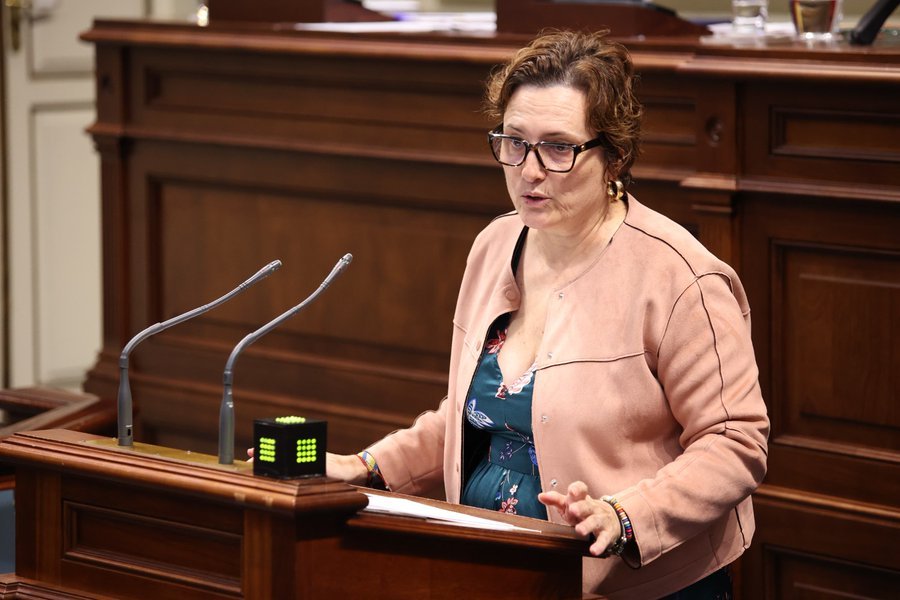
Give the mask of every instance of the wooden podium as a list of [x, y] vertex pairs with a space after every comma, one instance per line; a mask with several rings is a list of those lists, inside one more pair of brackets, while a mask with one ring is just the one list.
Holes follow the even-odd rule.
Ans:
[[581, 598], [581, 558], [587, 547], [568, 527], [429, 500], [416, 500], [520, 525], [535, 531], [495, 531], [362, 511], [369, 499], [357, 488], [326, 478], [279, 480], [253, 476], [250, 464], [218, 465], [215, 457], [136, 443], [132, 449], [120, 448], [113, 439], [64, 430], [18, 433], [0, 443], [0, 459], [16, 466], [16, 573], [0, 577], [0, 598], [177, 598], [181, 599], [240, 598]]

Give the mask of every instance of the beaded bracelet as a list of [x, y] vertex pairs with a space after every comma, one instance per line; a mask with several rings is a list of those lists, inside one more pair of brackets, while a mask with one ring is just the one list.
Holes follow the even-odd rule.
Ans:
[[366, 467], [367, 472], [366, 487], [384, 490], [389, 490], [375, 458], [367, 451], [362, 451], [356, 455]]
[[615, 511], [620, 522], [621, 530], [621, 534], [619, 538], [616, 542], [606, 549], [605, 555], [610, 555], [621, 556], [627, 543], [634, 537], [633, 528], [630, 520], [624, 509], [616, 498], [612, 496], [602, 496], [601, 500], [610, 504]]

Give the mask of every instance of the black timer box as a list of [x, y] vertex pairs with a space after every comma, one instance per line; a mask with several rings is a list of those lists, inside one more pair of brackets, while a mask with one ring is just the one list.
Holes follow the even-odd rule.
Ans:
[[312, 420], [294, 416], [265, 419], [255, 419], [254, 424], [254, 474], [278, 478], [288, 478], [324, 476], [327, 432], [327, 422], [320, 420]]

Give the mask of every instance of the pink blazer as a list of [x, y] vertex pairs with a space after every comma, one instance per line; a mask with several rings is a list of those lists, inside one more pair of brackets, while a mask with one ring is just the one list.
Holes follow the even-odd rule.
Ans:
[[[631, 198], [627, 217], [602, 255], [585, 272], [553, 294], [537, 362], [532, 409], [532, 423], [543, 490], [565, 490], [572, 481], [584, 480], [592, 496], [616, 495], [631, 519], [642, 565], [633, 570], [620, 559], [584, 558], [584, 590], [612, 598], [651, 599], [673, 592], [734, 561], [749, 545], [755, 527], [750, 496], [765, 475], [769, 423], [758, 383], [758, 373], [750, 337], [749, 305], [735, 271], [711, 254], [683, 228]], [[520, 293], [509, 263], [523, 226], [514, 212], [497, 218], [478, 236], [469, 255], [454, 317], [448, 395], [436, 410], [421, 414], [410, 428], [393, 433], [370, 448], [391, 488], [400, 493], [421, 494], [443, 482], [450, 502], [460, 502], [463, 417], [466, 396], [488, 328], [497, 316], [518, 309]]]

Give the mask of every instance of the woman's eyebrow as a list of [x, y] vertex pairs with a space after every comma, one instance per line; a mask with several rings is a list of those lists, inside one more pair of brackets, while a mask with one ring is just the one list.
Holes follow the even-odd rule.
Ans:
[[[551, 131], [543, 133], [538, 141], [542, 141], [554, 138], [569, 138], [574, 139], [577, 137], [573, 133], [566, 131]], [[507, 130], [515, 133], [518, 137], [523, 137], [523, 132], [518, 128], [514, 126], [509, 126]], [[506, 126], [503, 130], [507, 131]]]

